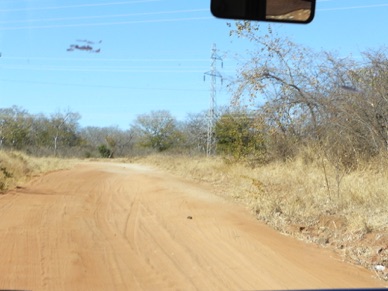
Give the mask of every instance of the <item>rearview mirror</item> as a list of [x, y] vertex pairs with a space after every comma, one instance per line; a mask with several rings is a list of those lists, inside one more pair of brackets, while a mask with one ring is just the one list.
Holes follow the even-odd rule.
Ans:
[[314, 17], [315, 7], [316, 0], [211, 0], [211, 12], [215, 17], [231, 19], [253, 20], [277, 22], [302, 23], [308, 23], [312, 21]]

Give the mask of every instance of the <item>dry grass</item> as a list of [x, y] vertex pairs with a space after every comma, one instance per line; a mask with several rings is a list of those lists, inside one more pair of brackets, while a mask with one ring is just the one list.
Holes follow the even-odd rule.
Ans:
[[327, 247], [335, 248], [351, 261], [372, 268], [378, 265], [385, 266], [385, 271], [378, 275], [388, 280], [388, 157], [379, 157], [373, 162], [360, 166], [358, 170], [348, 173], [342, 173], [335, 166], [322, 159], [306, 161], [303, 156], [287, 162], [279, 162], [261, 166], [253, 169], [242, 164], [225, 163], [221, 158], [213, 158], [155, 155], [142, 158], [140, 162], [154, 165], [168, 170], [174, 174], [213, 185], [215, 193], [229, 199], [233, 199], [245, 204], [258, 218], [281, 232]]
[[4, 192], [15, 187], [21, 183], [23, 183], [35, 176], [44, 173], [55, 170], [69, 168], [74, 164], [74, 160], [66, 160], [52, 157], [40, 158], [31, 157], [19, 152], [14, 152], [0, 151], [0, 192]]

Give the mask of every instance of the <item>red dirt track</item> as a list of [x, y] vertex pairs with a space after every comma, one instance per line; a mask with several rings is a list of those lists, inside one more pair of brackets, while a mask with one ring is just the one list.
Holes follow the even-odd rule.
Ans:
[[278, 233], [257, 221], [243, 208], [211, 194], [205, 186], [186, 181], [156, 170], [136, 165], [97, 163], [81, 164], [71, 170], [54, 172], [35, 179], [23, 187], [0, 196], [0, 289], [51, 290], [242, 290], [314, 288], [383, 287], [384, 283], [375, 278], [373, 273], [358, 267], [345, 263], [331, 251], [308, 245]]

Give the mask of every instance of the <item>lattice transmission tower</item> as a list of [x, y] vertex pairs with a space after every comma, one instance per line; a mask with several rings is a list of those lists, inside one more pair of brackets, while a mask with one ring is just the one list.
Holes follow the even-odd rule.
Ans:
[[221, 80], [221, 84], [222, 86], [223, 79], [222, 75], [218, 72], [217, 67], [217, 61], [221, 61], [221, 69], [223, 66], [223, 61], [221, 57], [217, 53], [216, 44], [213, 44], [211, 51], [211, 70], [204, 73], [204, 81], [207, 75], [211, 77], [210, 94], [210, 104], [209, 109], [207, 115], [207, 141], [206, 152], [207, 156], [213, 155], [215, 152], [216, 138], [214, 129], [215, 125], [216, 117], [216, 106], [217, 78]]

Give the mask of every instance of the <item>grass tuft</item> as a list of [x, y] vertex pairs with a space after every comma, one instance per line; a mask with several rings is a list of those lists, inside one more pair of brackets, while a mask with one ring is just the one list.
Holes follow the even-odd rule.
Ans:
[[34, 176], [51, 171], [61, 169], [69, 168], [75, 161], [49, 157], [41, 158], [31, 157], [20, 152], [9, 151], [0, 151], [0, 193], [16, 187], [20, 184], [26, 182]]

